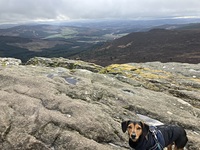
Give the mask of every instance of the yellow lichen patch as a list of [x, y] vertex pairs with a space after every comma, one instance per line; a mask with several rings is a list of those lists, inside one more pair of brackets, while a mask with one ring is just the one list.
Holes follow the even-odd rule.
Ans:
[[196, 78], [193, 78], [190, 80], [195, 81], [200, 83], [200, 79]]
[[140, 76], [144, 77], [142, 78], [153, 79], [168, 79], [172, 76], [171, 73], [163, 71], [157, 70], [152, 70], [146, 71], [147, 70], [140, 72]]
[[113, 64], [111, 65], [106, 67], [99, 72], [101, 73], [118, 74], [120, 74], [130, 78], [130, 77], [134, 77], [139, 76], [140, 78], [151, 79], [161, 79], [165, 78], [165, 79], [171, 76], [171, 74], [167, 72], [165, 72], [161, 70], [153, 70], [149, 68], [145, 68], [140, 66], [135, 66], [127, 64]]
[[105, 73], [116, 74], [114, 73], [124, 74], [125, 71], [134, 71], [138, 69], [137, 67], [131, 65], [125, 64], [113, 64], [111, 65], [106, 67], [99, 72], [101, 73]]

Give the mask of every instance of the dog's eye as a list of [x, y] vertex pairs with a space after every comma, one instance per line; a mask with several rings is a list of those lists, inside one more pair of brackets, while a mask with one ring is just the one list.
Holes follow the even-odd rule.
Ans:
[[127, 127], [130, 129], [132, 129], [132, 127], [130, 126]]
[[138, 127], [137, 130], [141, 130], [141, 127]]

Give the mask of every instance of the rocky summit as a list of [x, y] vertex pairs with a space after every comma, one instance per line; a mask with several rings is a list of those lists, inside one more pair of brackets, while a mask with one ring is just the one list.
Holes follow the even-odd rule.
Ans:
[[100, 150], [129, 150], [127, 134], [124, 134], [121, 129], [121, 122], [128, 119], [135, 120], [141, 120], [146, 122], [145, 118], [151, 118], [166, 124], [175, 124], [185, 128], [189, 139], [186, 150], [199, 150], [200, 144], [200, 64], [170, 63], [162, 63], [158, 62], [144, 63], [114, 64], [104, 67], [78, 60], [70, 60], [62, 58], [45, 58], [38, 57], [30, 59], [26, 64], [22, 65], [20, 60], [11, 58], [0, 58], [0, 149], [3, 150]]

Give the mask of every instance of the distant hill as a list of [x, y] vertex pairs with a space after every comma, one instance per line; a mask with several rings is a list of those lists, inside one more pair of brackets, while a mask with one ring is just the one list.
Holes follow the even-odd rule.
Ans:
[[63, 57], [67, 58], [81, 52], [89, 49], [98, 43], [100, 43], [112, 39], [119, 35], [109, 35], [113, 32], [109, 30], [104, 30], [92, 28], [80, 27], [67, 26], [49, 25], [21, 25], [10, 28], [4, 29], [0, 29], [0, 57], [11, 57], [18, 58], [25, 62], [32, 57], [36, 56], [51, 57]]
[[186, 26], [178, 28], [175, 30], [157, 29], [153, 29], [147, 32], [136, 32], [132, 33], [108, 43], [107, 43], [100, 47], [87, 52], [80, 55], [81, 59], [93, 62], [105, 66], [114, 63], [142, 62], [150, 62], [154, 61], [167, 62], [177, 62], [196, 63], [200, 63], [200, 28], [196, 28], [199, 26], [195, 24], [195, 29], [191, 26]]
[[115, 22], [102, 22], [100, 23], [94, 23], [83, 24], [79, 23], [75, 24], [61, 24], [56, 25], [40, 24], [22, 25], [0, 29], [0, 57], [12, 57], [20, 59], [25, 62], [32, 57], [36, 56], [51, 57], [62, 57], [69, 58], [84, 51], [96, 48], [103, 43], [123, 36], [128, 34], [128, 31], [132, 32], [137, 30], [141, 30], [144, 28], [148, 27], [148, 25], [141, 26], [137, 25], [130, 25], [127, 21], [126, 25]]
[[102, 21], [88, 21], [58, 24], [34, 24], [10, 26], [8, 25], [4, 26], [0, 25], [0, 57], [12, 57], [20, 59], [24, 62], [35, 56], [48, 57], [60, 57], [78, 59], [94, 62], [101, 65], [108, 65], [114, 63], [141, 62], [154, 61], [168, 62], [171, 61], [195, 63], [199, 63], [199, 40], [200, 24], [188, 22], [187, 20], [137, 20], [104, 20]]

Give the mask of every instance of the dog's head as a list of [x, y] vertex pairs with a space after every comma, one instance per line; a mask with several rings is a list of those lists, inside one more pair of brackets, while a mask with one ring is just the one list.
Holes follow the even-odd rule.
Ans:
[[146, 136], [148, 132], [149, 128], [150, 127], [146, 124], [140, 121], [133, 121], [129, 120], [127, 121], [123, 121], [121, 124], [122, 131], [125, 133], [127, 131], [128, 131], [128, 135], [130, 139], [134, 142], [136, 142], [139, 138], [141, 136]]

